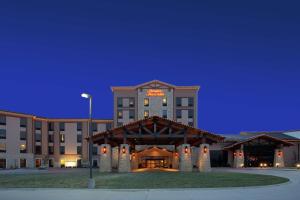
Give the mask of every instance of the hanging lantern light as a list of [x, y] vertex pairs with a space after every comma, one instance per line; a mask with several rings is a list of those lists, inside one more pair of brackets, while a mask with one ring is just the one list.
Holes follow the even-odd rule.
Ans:
[[126, 153], [126, 149], [124, 145], [122, 148], [122, 153], [125, 154]]
[[234, 153], [234, 157], [236, 157], [237, 153], [235, 151]]
[[105, 145], [102, 149], [102, 151], [105, 155], [107, 153], [107, 149]]
[[203, 150], [204, 154], [206, 154], [208, 151], [207, 145], [206, 147], [205, 145]]
[[280, 157], [282, 156], [282, 151], [280, 149], [277, 154], [279, 158]]
[[178, 157], [178, 152], [177, 153], [176, 151], [175, 156]]
[[132, 153], [132, 158], [135, 159], [135, 153]]
[[188, 152], [188, 146], [185, 146], [185, 151], [184, 149], [186, 155]]
[[239, 152], [239, 157], [242, 157], [242, 152]]

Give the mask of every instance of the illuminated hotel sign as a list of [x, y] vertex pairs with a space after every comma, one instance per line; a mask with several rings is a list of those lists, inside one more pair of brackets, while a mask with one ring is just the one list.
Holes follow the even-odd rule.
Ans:
[[165, 96], [165, 92], [164, 94], [163, 90], [159, 89], [149, 89], [148, 91], [147, 89], [147, 94], [145, 95], [155, 97], [160, 97]]

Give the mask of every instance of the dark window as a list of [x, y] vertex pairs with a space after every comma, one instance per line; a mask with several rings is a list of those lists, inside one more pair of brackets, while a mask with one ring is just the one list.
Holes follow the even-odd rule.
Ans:
[[77, 134], [77, 143], [81, 143], [82, 141], [82, 135], [81, 134]]
[[122, 110], [119, 110], [118, 109], [117, 114], [118, 119], [122, 119], [123, 118], [123, 114]]
[[193, 118], [194, 116], [194, 110], [190, 109], [188, 111], [188, 118]]
[[117, 125], [117, 127], [119, 127], [123, 126], [123, 123], [122, 122], [118, 122]]
[[107, 123], [106, 126], [106, 130], [111, 130], [112, 128], [112, 124], [111, 123]]
[[6, 151], [6, 144], [2, 143], [0, 143], [0, 153], [5, 153]]
[[59, 122], [60, 131], [65, 131], [65, 123], [61, 122], [60, 124]]
[[77, 146], [77, 154], [82, 154], [82, 147], [81, 146]]
[[60, 134], [60, 142], [63, 143], [65, 142], [65, 135], [64, 134]]
[[181, 107], [182, 105], [182, 98], [180, 97], [176, 97], [176, 105], [177, 107]]
[[20, 118], [20, 127], [27, 127], [27, 118]]
[[182, 119], [182, 110], [178, 109], [176, 111], [176, 118], [180, 119], [181, 117]]
[[42, 152], [41, 146], [35, 146], [35, 153], [37, 154], [41, 154]]
[[35, 124], [35, 129], [37, 130], [41, 130], [42, 126], [42, 122], [40, 121], [35, 121], [34, 126]]
[[98, 153], [98, 147], [93, 146], [92, 153], [93, 155], [97, 155]]
[[167, 98], [165, 96], [162, 100], [162, 104], [163, 106], [167, 106]]
[[6, 116], [2, 115], [0, 115], [0, 125], [6, 125]]
[[54, 135], [53, 134], [49, 134], [48, 137], [48, 141], [49, 143], [53, 143], [54, 141]]
[[0, 168], [5, 169], [6, 167], [6, 159], [2, 159], [1, 157], [0, 162]]
[[129, 110], [129, 119], [134, 119], [135, 118], [135, 114], [134, 110]]
[[48, 131], [54, 131], [54, 123], [52, 122], [48, 122]]
[[60, 154], [65, 154], [65, 146], [60, 146]]
[[77, 131], [82, 131], [82, 122], [77, 122]]
[[98, 123], [92, 123], [92, 131], [97, 132], [98, 131], [97, 124]]
[[194, 98], [193, 97], [189, 97], [188, 100], [188, 105], [189, 107], [193, 107], [194, 105]]
[[41, 142], [41, 133], [35, 133], [35, 142]]
[[162, 118], [163, 116], [163, 118], [167, 118], [167, 110], [163, 110]]
[[118, 97], [117, 100], [117, 107], [123, 107], [123, 98], [122, 97]]
[[135, 99], [133, 98], [129, 98], [129, 107], [134, 107], [135, 105]]
[[188, 122], [188, 125], [192, 127], [194, 126], [194, 123], [192, 122]]
[[20, 168], [26, 168], [26, 159], [20, 159]]
[[26, 140], [27, 138], [27, 132], [25, 131], [20, 131], [20, 140]]
[[53, 155], [54, 153], [54, 147], [52, 146], [48, 146], [48, 153], [49, 155]]
[[0, 139], [6, 139], [6, 129], [0, 129]]

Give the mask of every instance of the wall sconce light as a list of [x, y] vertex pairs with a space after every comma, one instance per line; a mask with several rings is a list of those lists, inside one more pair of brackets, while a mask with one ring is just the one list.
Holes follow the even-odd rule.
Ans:
[[236, 157], [237, 153], [235, 151], [234, 153], [234, 157]]
[[204, 146], [204, 149], [203, 150], [205, 155], [208, 151], [208, 150], [207, 146]]
[[132, 158], [135, 159], [135, 153], [132, 153]]
[[239, 152], [239, 157], [242, 157], [242, 152]]
[[175, 156], [178, 157], [178, 152], [177, 153], [176, 151]]
[[122, 153], [125, 154], [126, 153], [126, 149], [124, 145], [122, 148]]
[[280, 157], [282, 156], [282, 151], [280, 149], [277, 154], [279, 158]]
[[102, 151], [105, 155], [107, 153], [107, 149], [105, 145], [102, 149]]
[[185, 151], [184, 149], [186, 155], [188, 152], [188, 148], [189, 147], [185, 146]]

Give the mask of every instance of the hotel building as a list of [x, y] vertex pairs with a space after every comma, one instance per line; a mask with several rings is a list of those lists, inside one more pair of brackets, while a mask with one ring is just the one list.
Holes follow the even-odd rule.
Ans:
[[[198, 129], [198, 96], [199, 86], [177, 86], [155, 80], [137, 86], [121, 87], [112, 87], [114, 106], [113, 119], [93, 119], [92, 127], [93, 135], [93, 166], [104, 172], [115, 170], [122, 172], [128, 172], [140, 168], [173, 168], [182, 171], [190, 171], [196, 168], [200, 171], [210, 171], [211, 167], [225, 166], [236, 167], [293, 167], [300, 161], [300, 132], [295, 131], [285, 132], [243, 132], [239, 135], [221, 135]], [[0, 111], [0, 168], [8, 168], [73, 167], [88, 167], [88, 144], [86, 139], [89, 131], [88, 119], [55, 119], [5, 111]]]

